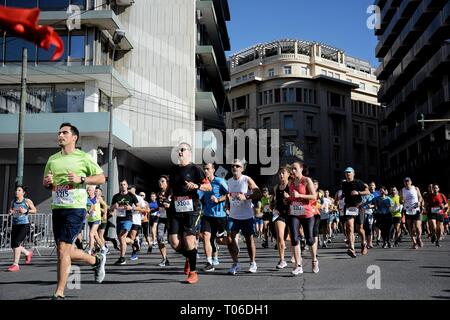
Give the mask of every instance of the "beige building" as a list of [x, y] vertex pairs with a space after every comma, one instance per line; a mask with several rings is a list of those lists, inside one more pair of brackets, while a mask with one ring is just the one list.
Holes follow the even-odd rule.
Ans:
[[[280, 163], [289, 163], [298, 158], [308, 164], [310, 176], [319, 180], [321, 185], [325, 187], [338, 186], [343, 176], [343, 170], [348, 166], [353, 166], [359, 177], [365, 180], [377, 179], [379, 172], [379, 140], [377, 118], [379, 111], [377, 96], [379, 84], [373, 73], [373, 69], [368, 62], [347, 56], [344, 51], [321, 43], [296, 40], [280, 40], [253, 46], [235, 54], [229, 59], [231, 79], [229, 86], [229, 98], [231, 109], [226, 118], [227, 128], [263, 128], [280, 129]], [[260, 183], [271, 183], [275, 177], [260, 177]]]

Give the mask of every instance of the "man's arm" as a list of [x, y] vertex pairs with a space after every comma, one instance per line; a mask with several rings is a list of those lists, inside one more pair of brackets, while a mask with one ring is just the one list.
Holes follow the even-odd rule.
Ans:
[[248, 180], [248, 186], [249, 188], [252, 192], [252, 194], [247, 196], [247, 199], [252, 200], [254, 200], [259, 198], [263, 195], [262, 194], [259, 188], [253, 180], [253, 179], [249, 177]]

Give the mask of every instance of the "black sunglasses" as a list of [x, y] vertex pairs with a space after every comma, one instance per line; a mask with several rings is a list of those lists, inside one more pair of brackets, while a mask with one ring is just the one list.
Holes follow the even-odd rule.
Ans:
[[179, 152], [190, 151], [190, 149], [186, 148], [182, 148], [178, 149]]

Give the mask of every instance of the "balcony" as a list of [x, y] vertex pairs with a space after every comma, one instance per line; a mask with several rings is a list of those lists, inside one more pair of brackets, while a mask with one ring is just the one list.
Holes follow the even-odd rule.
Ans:
[[242, 109], [240, 110], [236, 110], [232, 112], [231, 113], [232, 120], [233, 119], [244, 117], [248, 117], [249, 115], [249, 109]]
[[[101, 30], [107, 30], [112, 37], [115, 31], [119, 29], [124, 30], [123, 26], [116, 14], [111, 10], [92, 10], [88, 11], [84, 11], [80, 16], [81, 25], [97, 27]], [[67, 13], [64, 11], [41, 11], [39, 23], [43, 25], [50, 25], [61, 24], [66, 25], [66, 21], [70, 19], [71, 13]], [[118, 45], [119, 50], [131, 50], [133, 47], [129, 36], [127, 34]]]
[[217, 103], [213, 92], [203, 91], [197, 91], [195, 95], [195, 114], [201, 118], [212, 120], [222, 123], [223, 121], [218, 109]]
[[222, 74], [219, 67], [216, 57], [215, 52], [212, 46], [196, 46], [196, 54], [200, 59], [204, 67], [205, 71], [208, 75], [209, 80], [211, 81], [210, 86], [216, 88], [223, 88], [223, 81]]

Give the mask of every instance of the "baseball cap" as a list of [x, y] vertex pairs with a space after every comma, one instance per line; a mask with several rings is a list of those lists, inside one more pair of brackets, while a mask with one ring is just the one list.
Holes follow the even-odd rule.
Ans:
[[354, 169], [351, 167], [347, 167], [345, 170], [345, 172], [350, 172], [348, 173], [353, 172], [354, 172]]
[[405, 176], [404, 181], [411, 181], [411, 178], [410, 177], [406, 177]]
[[268, 191], [268, 188], [267, 187], [263, 187], [262, 189], [263, 193], [264, 191]]

